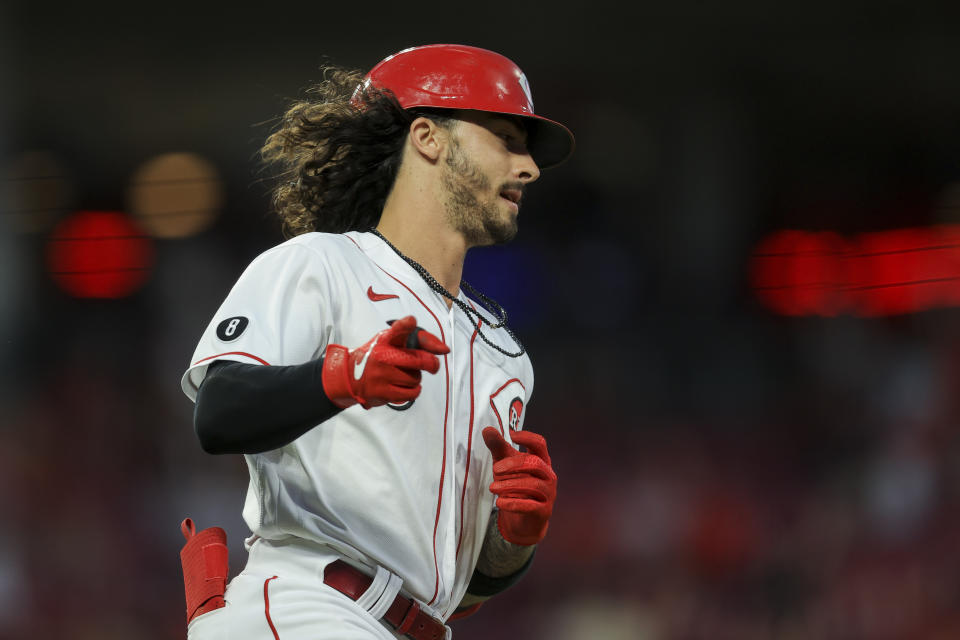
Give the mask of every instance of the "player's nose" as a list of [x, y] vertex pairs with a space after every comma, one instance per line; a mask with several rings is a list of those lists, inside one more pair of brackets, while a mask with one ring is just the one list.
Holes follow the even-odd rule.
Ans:
[[516, 172], [517, 178], [525, 184], [536, 181], [540, 176], [540, 170], [537, 164], [528, 152], [523, 154], [518, 154], [518, 159], [516, 167]]

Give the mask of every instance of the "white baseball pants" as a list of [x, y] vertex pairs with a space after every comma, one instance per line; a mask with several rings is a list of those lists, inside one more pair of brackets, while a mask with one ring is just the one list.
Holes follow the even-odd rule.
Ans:
[[[391, 603], [400, 586], [397, 581], [376, 580], [359, 600], [355, 601], [323, 583], [323, 571], [326, 565], [342, 557], [324, 547], [301, 542], [278, 542], [258, 539], [250, 546], [247, 567], [228, 584], [225, 595], [226, 606], [195, 618], [188, 626], [188, 640], [395, 640], [401, 637], [381, 619], [383, 603]], [[451, 636], [447, 627], [447, 640]]]

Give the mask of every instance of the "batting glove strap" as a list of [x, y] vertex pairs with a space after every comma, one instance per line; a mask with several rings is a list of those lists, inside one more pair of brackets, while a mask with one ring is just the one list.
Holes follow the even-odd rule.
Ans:
[[350, 381], [350, 351], [343, 345], [331, 344], [326, 347], [321, 379], [324, 391], [333, 404], [343, 409], [347, 408], [361, 402], [362, 398], [355, 395]]

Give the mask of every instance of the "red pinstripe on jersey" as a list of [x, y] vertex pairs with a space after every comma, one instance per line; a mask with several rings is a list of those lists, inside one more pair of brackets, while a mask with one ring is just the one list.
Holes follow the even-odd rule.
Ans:
[[270, 614], [269, 594], [268, 590], [270, 581], [277, 579], [277, 575], [267, 579], [264, 581], [264, 608], [265, 617], [270, 629], [272, 632], [275, 640], [279, 640], [279, 636]]
[[259, 362], [264, 365], [269, 366], [269, 363], [262, 359], [254, 355], [244, 352], [235, 351], [233, 352], [226, 352], [203, 358], [195, 362], [194, 365], [196, 365], [209, 360], [223, 356], [230, 355], [239, 355], [251, 358]]
[[[474, 361], [473, 346], [483, 320], [478, 320], [478, 324], [473, 333], [470, 343], [470, 416], [468, 424], [468, 440], [466, 456], [466, 464], [460, 501], [460, 514], [458, 540], [455, 553], [455, 558], [459, 558], [459, 551], [461, 547], [463, 530], [463, 517], [465, 496], [470, 468], [472, 449], [472, 440], [475, 410], [474, 393]], [[471, 303], [471, 307], [476, 311], [476, 307]]]
[[[444, 355], [444, 367], [446, 378], [446, 396], [443, 434], [443, 453], [437, 504], [433, 534], [433, 551], [435, 567], [435, 590], [428, 604], [433, 604], [439, 592], [439, 567], [436, 552], [436, 538], [442, 502], [446, 465], [447, 439], [447, 429], [449, 413], [449, 403], [450, 385], [448, 361], [448, 356]], [[374, 262], [378, 268], [409, 291], [434, 319], [439, 329], [441, 341], [446, 342], [443, 327], [436, 315], [411, 288], [402, 281], [385, 270]]]

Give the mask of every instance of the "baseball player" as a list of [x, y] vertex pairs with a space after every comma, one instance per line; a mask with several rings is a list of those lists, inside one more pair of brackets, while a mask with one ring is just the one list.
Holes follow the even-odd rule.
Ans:
[[482, 601], [512, 585], [528, 568], [549, 524], [557, 483], [544, 437], [521, 428], [534, 381], [531, 364], [500, 306], [461, 281], [464, 256], [471, 247], [507, 242], [516, 234], [519, 207], [527, 185], [573, 152], [573, 135], [562, 125], [534, 114], [530, 88], [520, 68], [498, 53], [463, 45], [430, 45], [407, 49], [384, 59], [365, 75], [331, 67], [307, 100], [294, 104], [263, 148], [264, 160], [283, 171], [273, 201], [290, 239], [255, 258], [233, 287], [204, 333], [182, 381], [183, 391], [196, 402], [194, 423], [201, 445], [207, 453], [243, 453], [251, 476], [242, 516], [251, 529], [246, 568], [227, 585], [223, 531], [213, 528], [197, 534], [189, 518], [184, 524], [189, 638], [365, 639], [405, 637], [434, 640], [451, 637], [445, 621], [474, 612]]

